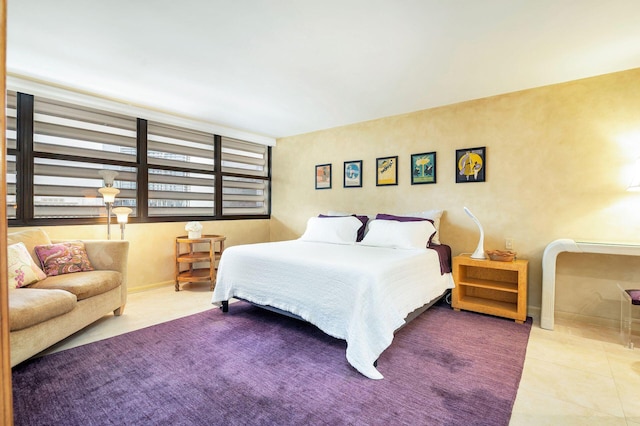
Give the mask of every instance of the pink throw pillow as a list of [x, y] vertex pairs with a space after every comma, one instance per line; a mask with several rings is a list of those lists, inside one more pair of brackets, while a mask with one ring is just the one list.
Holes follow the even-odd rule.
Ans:
[[55, 276], [70, 273], [94, 270], [89, 260], [86, 252], [84, 242], [69, 242], [46, 245], [40, 245], [35, 247], [35, 251], [47, 276]]

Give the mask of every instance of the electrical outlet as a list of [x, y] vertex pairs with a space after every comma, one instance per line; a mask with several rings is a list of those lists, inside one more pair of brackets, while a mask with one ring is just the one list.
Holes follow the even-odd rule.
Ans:
[[505, 241], [505, 249], [508, 250], [513, 250], [513, 238], [506, 238]]

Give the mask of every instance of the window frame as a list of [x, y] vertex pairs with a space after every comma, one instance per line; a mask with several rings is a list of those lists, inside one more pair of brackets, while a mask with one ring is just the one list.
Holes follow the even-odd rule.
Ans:
[[[214, 133], [214, 161], [213, 170], [206, 174], [212, 174], [214, 181], [214, 215], [149, 216], [148, 202], [149, 198], [149, 190], [148, 173], [150, 169], [179, 170], [179, 167], [167, 167], [160, 165], [149, 164], [147, 155], [148, 143], [148, 120], [136, 117], [136, 154], [135, 166], [137, 170], [136, 183], [136, 215], [129, 218], [129, 223], [150, 223], [225, 220], [262, 220], [271, 218], [271, 164], [272, 146], [266, 146], [266, 163], [267, 171], [265, 176], [256, 176], [252, 174], [230, 173], [222, 170], [222, 136]], [[16, 156], [16, 204], [21, 206], [16, 212], [16, 217], [8, 219], [8, 227], [31, 226], [54, 226], [96, 224], [104, 223], [105, 216], [74, 218], [34, 218], [34, 158], [44, 158], [56, 160], [75, 161], [105, 165], [132, 167], [133, 163], [115, 160], [73, 156], [54, 153], [34, 152], [34, 114], [35, 96], [16, 90], [16, 148], [7, 148], [6, 154]], [[249, 214], [223, 215], [223, 181], [226, 176], [264, 180], [267, 193], [265, 199], [267, 214]], [[193, 172], [203, 172], [195, 169], [184, 168], [180, 171]], [[164, 124], [154, 118], [155, 123]]]

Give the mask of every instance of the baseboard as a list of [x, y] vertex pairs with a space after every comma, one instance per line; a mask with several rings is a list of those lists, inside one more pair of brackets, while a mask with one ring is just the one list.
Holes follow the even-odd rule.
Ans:
[[620, 319], [615, 319], [600, 317], [590, 316], [573, 313], [558, 311], [555, 312], [555, 317], [559, 320], [567, 322], [577, 323], [596, 326], [608, 328], [612, 328], [616, 329], [620, 327]]
[[175, 281], [171, 280], [171, 281], [160, 282], [142, 286], [132, 287], [128, 288], [127, 291], [128, 294], [136, 293], [145, 291], [153, 289], [161, 288], [167, 286], [173, 286], [175, 285]]
[[[554, 315], [556, 319], [566, 322], [580, 323], [588, 325], [592, 325], [609, 328], [619, 328], [620, 324], [619, 319], [614, 319], [599, 317], [585, 315], [567, 312], [555, 311]], [[527, 316], [539, 321], [541, 314], [541, 308], [536, 306], [528, 306]]]
[[527, 309], [527, 317], [530, 317], [534, 319], [532, 320], [539, 320], [541, 316], [540, 314], [541, 312], [541, 308], [536, 306], [528, 306]]

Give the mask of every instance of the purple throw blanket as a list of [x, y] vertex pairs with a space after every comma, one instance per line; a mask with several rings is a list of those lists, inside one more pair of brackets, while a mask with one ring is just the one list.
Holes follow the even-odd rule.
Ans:
[[450, 246], [446, 245], [440, 245], [432, 244], [428, 247], [434, 250], [438, 253], [440, 264], [441, 274], [449, 273], [452, 272], [451, 261], [451, 250]]

